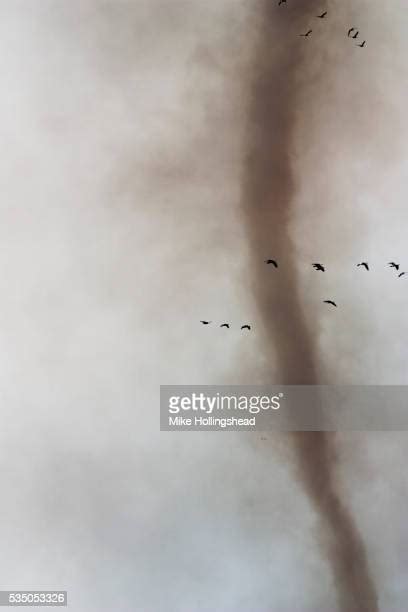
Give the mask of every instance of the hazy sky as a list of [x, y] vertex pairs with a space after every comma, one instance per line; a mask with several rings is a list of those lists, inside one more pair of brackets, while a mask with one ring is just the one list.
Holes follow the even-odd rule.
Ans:
[[[77, 612], [142, 610], [146, 612], [313, 612], [337, 609], [331, 573], [320, 547], [321, 523], [295, 475], [293, 447], [287, 437], [269, 434], [266, 443], [257, 434], [159, 433], [158, 402], [159, 384], [259, 383], [278, 376], [279, 354], [267, 339], [254, 285], [254, 254], [242, 205], [248, 120], [263, 0], [40, 0], [0, 0], [1, 130], [3, 144], [0, 209], [1, 475], [3, 501], [0, 528], [2, 589], [68, 589], [71, 609]], [[385, 263], [395, 259], [408, 273], [406, 184], [407, 134], [405, 109], [407, 74], [406, 11], [402, 0], [329, 3], [328, 20], [315, 22], [294, 81], [296, 103], [290, 155], [295, 187], [288, 229], [303, 315], [313, 336], [319, 360], [319, 383], [407, 384], [408, 277], [397, 280]], [[364, 541], [382, 612], [401, 612], [407, 597], [408, 535], [405, 516], [407, 493], [405, 433], [339, 434], [337, 448], [342, 488]], [[271, 24], [271, 58], [276, 57], [276, 69], [293, 51], [299, 22], [286, 23], [283, 37], [278, 16]], [[252, 334], [225, 333], [198, 325], [199, 319], [252, 323]], [[359, 50], [344, 34], [353, 25], [359, 28], [368, 46]], [[271, 227], [270, 250], [259, 258], [274, 257], [280, 227]], [[320, 277], [309, 267], [312, 261], [324, 261], [331, 273]], [[342, 304], [335, 313], [321, 305], [322, 294]], [[306, 2], [290, 0], [278, 9], [294, 11]], [[354, 267], [362, 259], [373, 264], [369, 275]]]

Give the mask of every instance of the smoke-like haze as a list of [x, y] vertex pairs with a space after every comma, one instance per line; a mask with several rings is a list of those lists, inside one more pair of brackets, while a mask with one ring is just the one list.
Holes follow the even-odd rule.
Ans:
[[[312, 24], [316, 36], [318, 11], [327, 10], [327, 3], [300, 1], [277, 13], [275, 4], [267, 1], [260, 8], [260, 35], [252, 67], [254, 81], [250, 104], [244, 187], [244, 206], [252, 250], [253, 268], [251, 272], [256, 299], [262, 314], [265, 331], [263, 349], [271, 361], [277, 352], [278, 356], [279, 378], [269, 377], [269, 383], [300, 384], [320, 384], [317, 331], [309, 330], [302, 305], [296, 263], [298, 255], [291, 236], [291, 222], [294, 217], [296, 187], [293, 164], [297, 117], [301, 114], [300, 77], [301, 72], [311, 75], [315, 92], [326, 83], [324, 70], [316, 79], [308, 67], [307, 41], [296, 33], [306, 32]], [[334, 574], [341, 610], [345, 612], [378, 610], [377, 598], [362, 540], [337, 481], [333, 434], [322, 432], [304, 432], [293, 435], [293, 441], [299, 465], [298, 472], [305, 489], [320, 515], [326, 533], [323, 542]], [[266, 282], [262, 260], [273, 255], [280, 263], [279, 282]], [[319, 53], [319, 42], [313, 46], [313, 53]]]
[[[301, 436], [296, 443], [281, 435], [169, 434], [158, 430], [159, 384], [223, 384], [268, 382], [407, 383], [407, 284], [397, 283], [383, 263], [396, 258], [408, 270], [406, 251], [406, 44], [403, 1], [328, 2], [329, 19], [313, 22], [313, 38], [297, 38], [324, 5], [290, 0], [281, 6], [261, 0], [46, 0], [1, 0], [0, 5], [0, 127], [4, 149], [0, 169], [0, 345], [1, 582], [4, 589], [66, 588], [73, 612], [307, 612], [343, 610], [359, 588], [369, 597], [370, 583], [364, 584], [365, 551], [382, 612], [402, 612], [407, 598], [408, 531], [406, 525], [406, 434], [339, 434], [335, 447], [323, 437]], [[356, 25], [369, 42], [365, 50], [355, 49], [345, 37], [346, 26]], [[231, 333], [198, 324], [198, 320], [232, 321]], [[355, 262], [364, 258], [372, 262], [373, 273], [355, 276]], [[316, 259], [325, 262], [330, 273], [318, 276], [309, 266]], [[280, 259], [279, 276], [262, 263], [268, 256]], [[342, 304], [335, 312], [321, 307], [326, 296]], [[250, 335], [236, 332], [244, 321], [253, 324]], [[348, 510], [337, 504], [339, 490]]]
[[[295, 193], [295, 180], [292, 163], [294, 134], [299, 107], [299, 75], [302, 68], [307, 69], [306, 50], [308, 42], [297, 34], [307, 30], [320, 3], [298, 2], [277, 12], [275, 3], [265, 2], [259, 9], [259, 40], [251, 69], [253, 83], [248, 121], [249, 127], [243, 195], [249, 238], [252, 247], [253, 265], [251, 272], [256, 298], [262, 313], [269, 353], [277, 345], [280, 373], [279, 377], [283, 384], [313, 384], [318, 380], [316, 347], [306, 323], [297, 280], [296, 262], [297, 256], [290, 232], [290, 223], [294, 216], [293, 204]], [[282, 272], [277, 283], [266, 282], [263, 262], [271, 253], [280, 263]]]

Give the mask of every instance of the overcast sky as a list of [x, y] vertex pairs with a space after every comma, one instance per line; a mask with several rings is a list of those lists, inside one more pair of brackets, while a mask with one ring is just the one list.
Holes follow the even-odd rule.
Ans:
[[[2, 589], [66, 589], [74, 612], [112, 611], [177, 612], [313, 612], [337, 609], [331, 571], [319, 544], [321, 522], [295, 474], [293, 449], [287, 436], [231, 433], [166, 433], [158, 431], [159, 384], [220, 384], [278, 382], [279, 354], [267, 335], [253, 280], [254, 253], [243, 208], [243, 186], [248, 120], [263, 0], [40, 0], [0, 0], [0, 127], [3, 143], [0, 170], [0, 371], [2, 520], [0, 565]], [[386, 263], [394, 259], [408, 272], [407, 228], [406, 13], [403, 0], [346, 2], [332, 0], [326, 21], [315, 20], [296, 74], [296, 104], [290, 153], [295, 185], [288, 232], [299, 285], [300, 303], [318, 355], [321, 384], [407, 384], [408, 278], [397, 279]], [[408, 533], [406, 526], [406, 433], [339, 434], [337, 444], [342, 492], [363, 538], [382, 612], [400, 612], [407, 598]], [[279, 16], [271, 26], [271, 57], [279, 64], [298, 44], [298, 20], [279, 31]], [[248, 335], [200, 326], [201, 319], [253, 325]], [[259, 259], [277, 256], [284, 264], [287, 252], [273, 253], [280, 227], [271, 227], [270, 252], [259, 253]], [[365, 49], [356, 48], [345, 32], [354, 24], [368, 42]], [[309, 263], [323, 261], [331, 274], [318, 276]], [[320, 302], [332, 297], [341, 305], [334, 313]], [[295, 11], [301, 0], [289, 0], [279, 10]], [[369, 275], [354, 266], [363, 259], [372, 265]]]

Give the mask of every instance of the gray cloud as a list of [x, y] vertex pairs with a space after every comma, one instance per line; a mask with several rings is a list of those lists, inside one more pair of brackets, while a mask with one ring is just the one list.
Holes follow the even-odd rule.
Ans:
[[[270, 436], [266, 445], [253, 436], [221, 435], [175, 436], [157, 432], [159, 383], [259, 382], [279, 375], [282, 353], [274, 339], [271, 346], [257, 298], [263, 279], [254, 275], [254, 251], [242, 213], [242, 176], [247, 148], [246, 112], [255, 74], [253, 65], [262, 17], [258, 2], [87, 1], [83, 2], [2, 2], [0, 36], [3, 88], [0, 118], [5, 153], [2, 165], [1, 248], [2, 480], [1, 567], [3, 588], [68, 588], [74, 612], [101, 610], [265, 610], [310, 612], [335, 607], [335, 591], [325, 549], [331, 538], [319, 546], [322, 522], [295, 472], [297, 463], [292, 443], [286, 437]], [[286, 244], [275, 227], [270, 242], [284, 265], [290, 244], [298, 253], [285, 263], [298, 280], [296, 305], [313, 340], [321, 379], [332, 382], [405, 382], [405, 296], [381, 266], [390, 255], [404, 262], [406, 209], [403, 196], [404, 38], [394, 17], [400, 8], [365, 2], [351, 15], [345, 3], [325, 34], [322, 28], [302, 59], [312, 67], [277, 92], [273, 107], [293, 90], [299, 105], [292, 134], [293, 198]], [[400, 466], [404, 464], [404, 436], [357, 435], [338, 438], [336, 472], [364, 542], [380, 596], [380, 610], [395, 612], [407, 596], [403, 573], [407, 542], [402, 511], [406, 489]], [[271, 19], [270, 56], [272, 72], [297, 58], [287, 56], [288, 42], [279, 31], [293, 26]], [[342, 45], [342, 25], [352, 19], [371, 36], [363, 60]], [[218, 329], [204, 330], [195, 324], [201, 317], [253, 323], [253, 334], [220, 336]], [[356, 282], [346, 270], [362, 255], [375, 261], [376, 275]], [[337, 318], [317, 310], [321, 293], [337, 293], [346, 305]], [[323, 258], [336, 273], [319, 280], [307, 270], [310, 259]], [[286, 322], [280, 313], [288, 305], [282, 296], [277, 302], [277, 322]]]

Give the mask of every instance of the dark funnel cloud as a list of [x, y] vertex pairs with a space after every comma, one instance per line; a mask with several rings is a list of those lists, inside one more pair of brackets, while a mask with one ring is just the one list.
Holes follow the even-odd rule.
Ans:
[[[268, 0], [259, 4], [256, 20], [259, 29], [257, 44], [251, 69], [251, 93], [249, 101], [243, 188], [243, 204], [249, 241], [251, 245], [253, 289], [264, 327], [264, 352], [270, 363], [278, 358], [279, 380], [269, 378], [269, 383], [298, 384], [319, 384], [318, 350], [315, 331], [307, 324], [302, 306], [296, 268], [296, 250], [291, 238], [290, 227], [293, 215], [293, 203], [297, 188], [293, 168], [293, 148], [296, 120], [302, 110], [299, 106], [299, 93], [307, 71], [307, 59], [311, 53], [321, 51], [320, 39], [322, 23], [314, 17], [327, 9], [327, 3], [319, 1], [294, 1], [280, 6]], [[364, 547], [357, 528], [343, 498], [336, 472], [334, 435], [321, 432], [294, 433], [292, 439], [297, 462], [296, 472], [321, 521], [321, 546], [333, 573], [339, 606], [342, 612], [375, 612], [378, 608], [376, 591], [369, 570]], [[266, 281], [263, 260], [271, 255], [280, 261], [279, 274], [274, 275], [273, 282]], [[298, 36], [310, 28], [314, 29], [312, 35], [306, 39]]]

